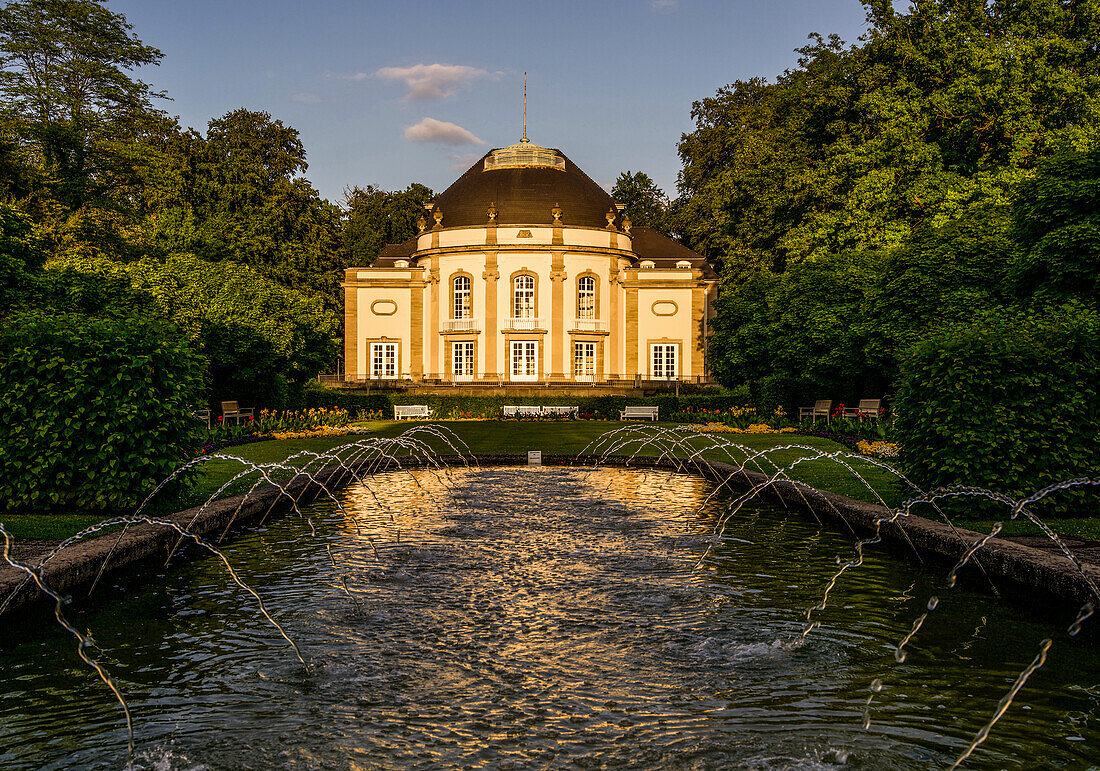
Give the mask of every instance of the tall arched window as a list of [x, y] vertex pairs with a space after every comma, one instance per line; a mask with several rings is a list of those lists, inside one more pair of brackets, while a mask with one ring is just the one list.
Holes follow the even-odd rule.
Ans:
[[535, 318], [535, 277], [528, 275], [519, 275], [514, 280], [513, 305], [513, 318]]
[[467, 319], [471, 317], [471, 281], [469, 277], [465, 276], [457, 276], [453, 281], [453, 319]]
[[581, 276], [578, 281], [577, 318], [582, 319], [596, 319], [596, 279], [591, 276]]

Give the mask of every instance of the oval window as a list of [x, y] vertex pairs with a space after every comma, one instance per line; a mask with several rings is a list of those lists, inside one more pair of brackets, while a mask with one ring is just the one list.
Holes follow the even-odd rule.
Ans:
[[678, 307], [676, 303], [672, 301], [658, 301], [653, 303], [652, 308], [653, 314], [657, 316], [672, 316], [676, 314], [678, 310]]
[[380, 315], [384, 316], [393, 315], [397, 309], [396, 303], [390, 300], [375, 300], [371, 306], [371, 311], [376, 315]]

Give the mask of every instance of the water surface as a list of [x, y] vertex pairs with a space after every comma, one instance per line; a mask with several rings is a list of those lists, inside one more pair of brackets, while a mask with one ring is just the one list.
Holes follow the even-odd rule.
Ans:
[[[280, 517], [224, 548], [231, 561], [304, 651], [307, 670], [215, 559], [203, 558], [109, 588], [94, 606], [73, 612], [79, 626], [91, 629], [133, 711], [137, 743], [134, 768], [788, 768], [922, 768], [949, 765], [980, 729], [1045, 636], [1056, 639], [1050, 656], [967, 768], [1087, 767], [1096, 762], [1099, 667], [1094, 649], [1049, 624], [978, 595], [945, 589], [941, 574], [877, 552], [840, 580], [817, 629], [803, 639], [804, 619], [856, 539], [798, 514], [763, 505], [740, 512], [719, 539], [712, 535], [723, 501], [704, 502], [712, 485], [689, 475], [624, 469], [493, 468], [383, 474], [339, 494], [346, 511], [322, 502], [307, 510], [316, 530], [297, 516]], [[0, 766], [7, 768], [120, 768], [126, 765], [126, 737], [120, 709], [78, 659], [68, 637], [6, 629], [0, 641]], [[892, 651], [933, 594], [942, 598], [900, 665]], [[885, 684], [870, 707], [871, 728], [862, 729], [869, 684], [877, 677]]]

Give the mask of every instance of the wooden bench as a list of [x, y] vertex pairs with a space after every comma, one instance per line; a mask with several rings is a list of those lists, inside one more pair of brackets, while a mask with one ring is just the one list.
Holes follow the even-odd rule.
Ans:
[[196, 418], [204, 423], [207, 429], [211, 429], [211, 410], [207, 409], [197, 409], [192, 412]]
[[230, 418], [235, 418], [238, 425], [239, 425], [241, 418], [253, 418], [253, 408], [240, 408], [237, 401], [222, 401], [221, 405], [223, 424], [228, 422]]
[[625, 409], [620, 411], [620, 420], [639, 419], [648, 419], [654, 421], [658, 421], [658, 412], [659, 408], [656, 406], [627, 406]]
[[862, 399], [856, 408], [844, 408], [843, 417], [851, 419], [858, 419], [861, 421], [865, 419], [878, 419], [881, 399]]
[[832, 400], [817, 400], [813, 407], [801, 407], [799, 417], [800, 421], [810, 419], [815, 423], [817, 417], [824, 417], [828, 423], [830, 418], [832, 406]]
[[428, 405], [394, 405], [394, 420], [411, 419], [416, 419], [420, 418], [427, 419], [430, 417], [430, 410]]

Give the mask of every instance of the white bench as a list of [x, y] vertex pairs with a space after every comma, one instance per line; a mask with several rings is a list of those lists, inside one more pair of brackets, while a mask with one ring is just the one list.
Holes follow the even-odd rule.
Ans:
[[503, 417], [508, 418], [520, 416], [531, 416], [536, 417], [549, 415], [564, 416], [571, 416], [575, 418], [579, 415], [579, 406], [548, 406], [526, 405], [506, 405], [502, 407], [502, 413]]
[[394, 405], [394, 420], [423, 418], [426, 419], [430, 417], [430, 410], [428, 405]]
[[645, 418], [654, 421], [658, 421], [658, 412], [659, 408], [656, 406], [627, 406], [625, 409], [620, 411], [620, 420], [637, 419]]

